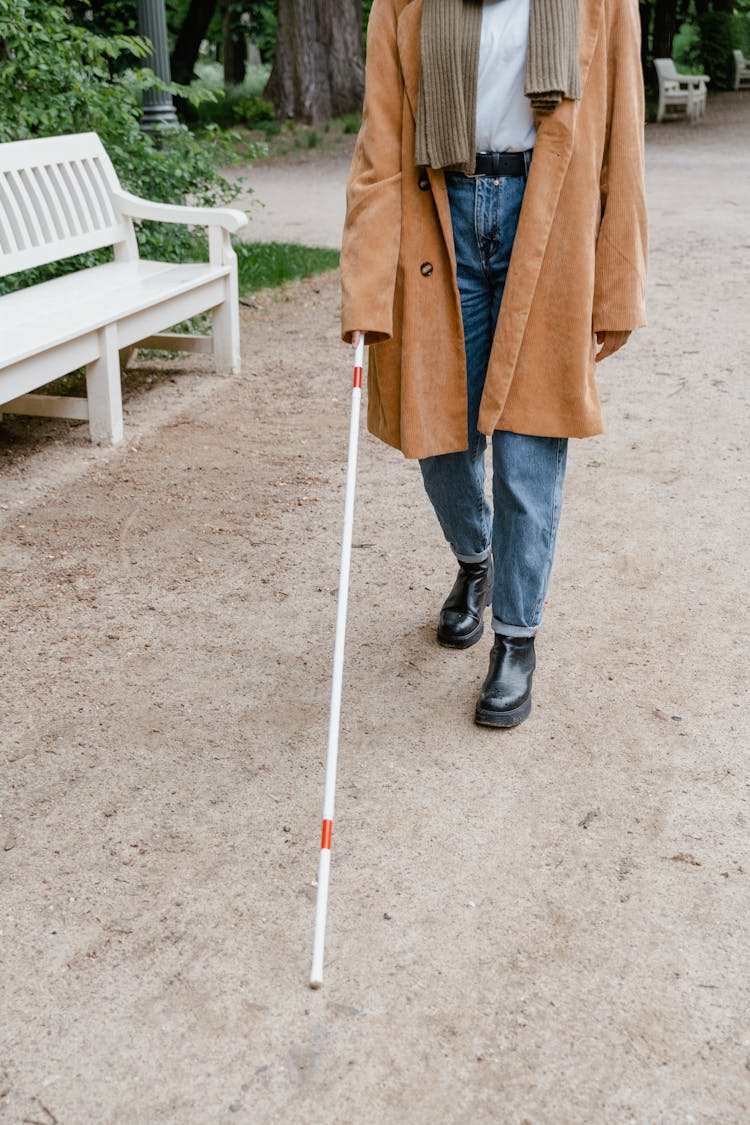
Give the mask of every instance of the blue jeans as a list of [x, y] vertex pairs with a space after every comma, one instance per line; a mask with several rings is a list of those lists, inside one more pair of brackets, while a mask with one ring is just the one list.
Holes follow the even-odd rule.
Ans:
[[498, 429], [492, 436], [493, 474], [493, 507], [485, 497], [485, 456], [487, 439], [477, 430], [479, 407], [526, 183], [525, 176], [491, 177], [446, 173], [451, 212], [466, 351], [468, 403], [468, 450], [420, 460], [425, 487], [447, 540], [459, 561], [482, 561], [493, 551], [495, 566], [492, 627], [496, 632], [515, 637], [533, 636], [540, 623], [552, 566], [560, 512], [567, 453], [567, 439], [529, 436]]

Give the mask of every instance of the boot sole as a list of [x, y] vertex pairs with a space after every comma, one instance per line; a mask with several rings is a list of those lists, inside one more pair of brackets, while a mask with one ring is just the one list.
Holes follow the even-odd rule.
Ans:
[[440, 629], [437, 630], [437, 639], [439, 644], [444, 647], [459, 649], [466, 649], [476, 644], [482, 637], [484, 630], [484, 624], [481, 620], [473, 632], [463, 637], [454, 637], [449, 634], [442, 633]]
[[512, 728], [523, 722], [531, 712], [532, 706], [532, 701], [530, 696], [517, 708], [503, 712], [484, 709], [478, 704], [475, 710], [475, 724], [496, 728]]

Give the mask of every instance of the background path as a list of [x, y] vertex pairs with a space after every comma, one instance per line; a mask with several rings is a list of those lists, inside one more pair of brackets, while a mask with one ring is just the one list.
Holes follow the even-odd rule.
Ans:
[[[315, 150], [282, 162], [256, 163], [245, 174], [253, 194], [239, 196], [239, 205], [250, 210], [252, 221], [242, 234], [246, 240], [268, 242], [295, 242], [318, 247], [339, 248], [346, 209], [345, 186], [355, 142], [355, 137], [345, 136], [338, 140], [333, 155], [321, 155]], [[230, 178], [237, 173], [227, 170], [226, 175]]]
[[432, 640], [436, 613], [454, 571], [421, 493], [418, 468], [371, 440], [363, 441], [325, 989], [307, 991], [347, 426], [350, 356], [338, 342], [335, 274], [263, 295], [243, 311], [243, 377], [222, 382], [195, 360], [144, 365], [128, 380], [127, 441], [118, 451], [90, 449], [84, 427], [7, 417], [1, 426], [2, 718], [0, 1120], [131, 1125], [240, 1122], [369, 1123], [746, 1123], [750, 1118], [747, 644], [747, 295], [750, 99], [712, 99], [704, 126], [649, 129], [649, 184], [652, 212], [651, 326], [601, 372], [609, 433], [573, 447], [557, 567], [539, 650], [533, 717], [514, 733], [475, 728], [473, 702], [485, 672], [489, 640], [464, 654], [442, 650]]

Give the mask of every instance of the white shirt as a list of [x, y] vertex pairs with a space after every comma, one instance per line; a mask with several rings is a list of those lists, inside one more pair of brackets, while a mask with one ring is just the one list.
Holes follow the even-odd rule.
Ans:
[[524, 93], [525, 71], [529, 32], [530, 0], [483, 0], [483, 11], [478, 78], [476, 151], [523, 151], [533, 148], [536, 136], [534, 117], [530, 102]]

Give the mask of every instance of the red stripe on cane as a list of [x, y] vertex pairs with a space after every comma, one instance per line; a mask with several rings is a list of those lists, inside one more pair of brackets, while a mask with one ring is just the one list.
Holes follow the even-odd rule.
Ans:
[[356, 389], [361, 389], [363, 380], [363, 371], [362, 367], [355, 367], [354, 372], [354, 376], [353, 387]]
[[330, 820], [324, 820], [322, 824], [322, 829], [321, 848], [329, 850], [331, 849], [332, 835], [332, 830], [333, 822]]

